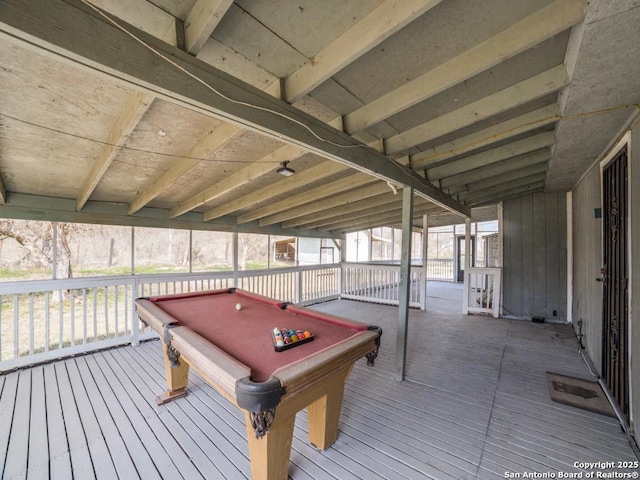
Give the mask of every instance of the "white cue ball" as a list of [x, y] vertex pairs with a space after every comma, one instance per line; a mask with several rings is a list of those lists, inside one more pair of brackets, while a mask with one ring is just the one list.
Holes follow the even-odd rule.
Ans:
[[240, 303], [237, 303], [236, 306], [236, 310], [240, 311], [242, 307]]

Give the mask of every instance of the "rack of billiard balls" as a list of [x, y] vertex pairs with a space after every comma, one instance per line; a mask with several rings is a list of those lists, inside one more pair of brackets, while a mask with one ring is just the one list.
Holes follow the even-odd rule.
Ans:
[[275, 327], [272, 332], [272, 338], [275, 350], [278, 352], [286, 350], [314, 340], [314, 335], [308, 331], [296, 330], [285, 328], [282, 329]]

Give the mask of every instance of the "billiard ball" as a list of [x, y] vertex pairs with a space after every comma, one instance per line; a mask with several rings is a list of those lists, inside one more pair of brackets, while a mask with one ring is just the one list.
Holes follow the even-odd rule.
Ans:
[[235, 309], [236, 307], [236, 310], [240, 311], [242, 307], [240, 303], [237, 303]]

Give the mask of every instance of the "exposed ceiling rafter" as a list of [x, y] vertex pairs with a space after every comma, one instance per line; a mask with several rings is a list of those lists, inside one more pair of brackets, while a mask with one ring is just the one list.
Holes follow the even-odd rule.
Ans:
[[[136, 86], [176, 104], [232, 123], [275, 139], [299, 146], [325, 157], [382, 179], [413, 187], [418, 194], [464, 216], [469, 215], [469, 210], [435, 188], [409, 169], [391, 161], [387, 156], [361, 144], [347, 135], [276, 99], [215, 69], [143, 32], [135, 32], [144, 42], [173, 62], [161, 61], [142, 44], [111, 24], [79, 0], [35, 0], [26, 4], [18, 0], [8, 0], [0, 4], [0, 35], [7, 40], [34, 49], [43, 54], [64, 59], [132, 86]], [[39, 18], [41, 22], [33, 22], [31, 18]], [[120, 51], [128, 51], [126, 56], [121, 55]], [[189, 75], [180, 69], [189, 70]]]
[[233, 0], [197, 0], [186, 19], [184, 23], [186, 50], [193, 55], [197, 55], [206, 41], [211, 35], [216, 27], [233, 3]]
[[434, 147], [419, 153], [410, 156], [410, 165], [413, 170], [422, 170], [435, 166], [449, 159], [484, 147], [552, 124], [561, 119], [559, 106], [555, 103], [497, 124], [482, 130]]
[[76, 206], [77, 210], [81, 210], [86, 203], [126, 141], [141, 119], [153, 101], [153, 96], [137, 91], [133, 91], [129, 97], [120, 115], [113, 126], [100, 152], [95, 160], [89, 173], [85, 179], [84, 183], [76, 199]]
[[475, 181], [449, 188], [448, 191], [451, 195], [461, 194], [464, 192], [471, 192], [518, 180], [524, 177], [532, 175], [546, 172], [548, 168], [548, 162], [545, 161], [492, 176], [485, 179]]
[[508, 158], [484, 167], [479, 168], [441, 179], [439, 183], [442, 189], [446, 191], [450, 188], [457, 185], [462, 185], [471, 182], [486, 179], [507, 172], [527, 167], [531, 165], [549, 161], [551, 157], [550, 149], [543, 149], [512, 158]]
[[520, 106], [549, 94], [556, 92], [569, 83], [569, 78], [563, 64], [555, 67], [451, 112], [412, 128], [406, 131], [388, 138], [384, 142], [386, 154], [392, 154], [426, 142], [481, 121], [516, 107]]
[[356, 201], [369, 202], [370, 197], [386, 193], [391, 193], [390, 188], [384, 182], [377, 182], [372, 185], [359, 183], [357, 188], [335, 195], [329, 198], [317, 200], [273, 215], [262, 219], [261, 222], [272, 224], [282, 222], [300, 225], [306, 222], [299, 223], [294, 220], [301, 217], [319, 212], [325, 212], [331, 208], [349, 205]]
[[483, 42], [370, 103], [349, 114], [344, 116], [344, 127], [346, 132], [351, 134], [369, 127], [476, 75], [542, 42], [580, 22], [584, 18], [587, 3], [583, 0], [557, 0]]
[[418, 17], [441, 2], [443, 0], [386, 0], [357, 23], [317, 54], [285, 80], [285, 97], [288, 102], [293, 103], [298, 100], [346, 66], [373, 48]]
[[338, 180], [310, 189], [298, 194], [289, 196], [285, 199], [275, 202], [242, 215], [238, 216], [238, 223], [244, 223], [255, 220], [260, 219], [260, 224], [265, 225], [270, 224], [269, 216], [289, 209], [296, 208], [300, 206], [331, 195], [335, 195], [354, 187], [356, 185], [363, 185], [369, 183], [378, 182], [375, 178], [363, 173], [355, 173], [344, 176]]
[[555, 132], [545, 132], [475, 154], [463, 158], [449, 163], [437, 166], [427, 170], [427, 178], [431, 181], [437, 180], [466, 172], [467, 171], [486, 166], [494, 163], [538, 150], [551, 146], [554, 142], [555, 138]]

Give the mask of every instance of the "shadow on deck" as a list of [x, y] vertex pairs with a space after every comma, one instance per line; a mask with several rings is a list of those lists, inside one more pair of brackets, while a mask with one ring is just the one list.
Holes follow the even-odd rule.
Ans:
[[[591, 472], [595, 469], [580, 470], [580, 462], [636, 461], [623, 432], [614, 419], [552, 402], [548, 393], [545, 371], [587, 378], [591, 377], [579, 355], [577, 342], [569, 326], [461, 315], [461, 286], [453, 284], [436, 285], [429, 289], [427, 311], [410, 310], [407, 380], [401, 383], [394, 381], [397, 308], [353, 301], [334, 301], [315, 306], [319, 310], [378, 325], [384, 329], [381, 352], [373, 369], [358, 361], [346, 387], [338, 441], [325, 452], [316, 451], [307, 441], [306, 414], [297, 417], [289, 474], [291, 479], [482, 479], [507, 478], [507, 474], [575, 472]], [[165, 388], [159, 341], [150, 341], [136, 347], [124, 347], [11, 373], [0, 378], [0, 465], [4, 470], [3, 478], [87, 478], [244, 479], [250, 477], [243, 415], [197, 376], [192, 374], [188, 397], [157, 408], [154, 397]]]

